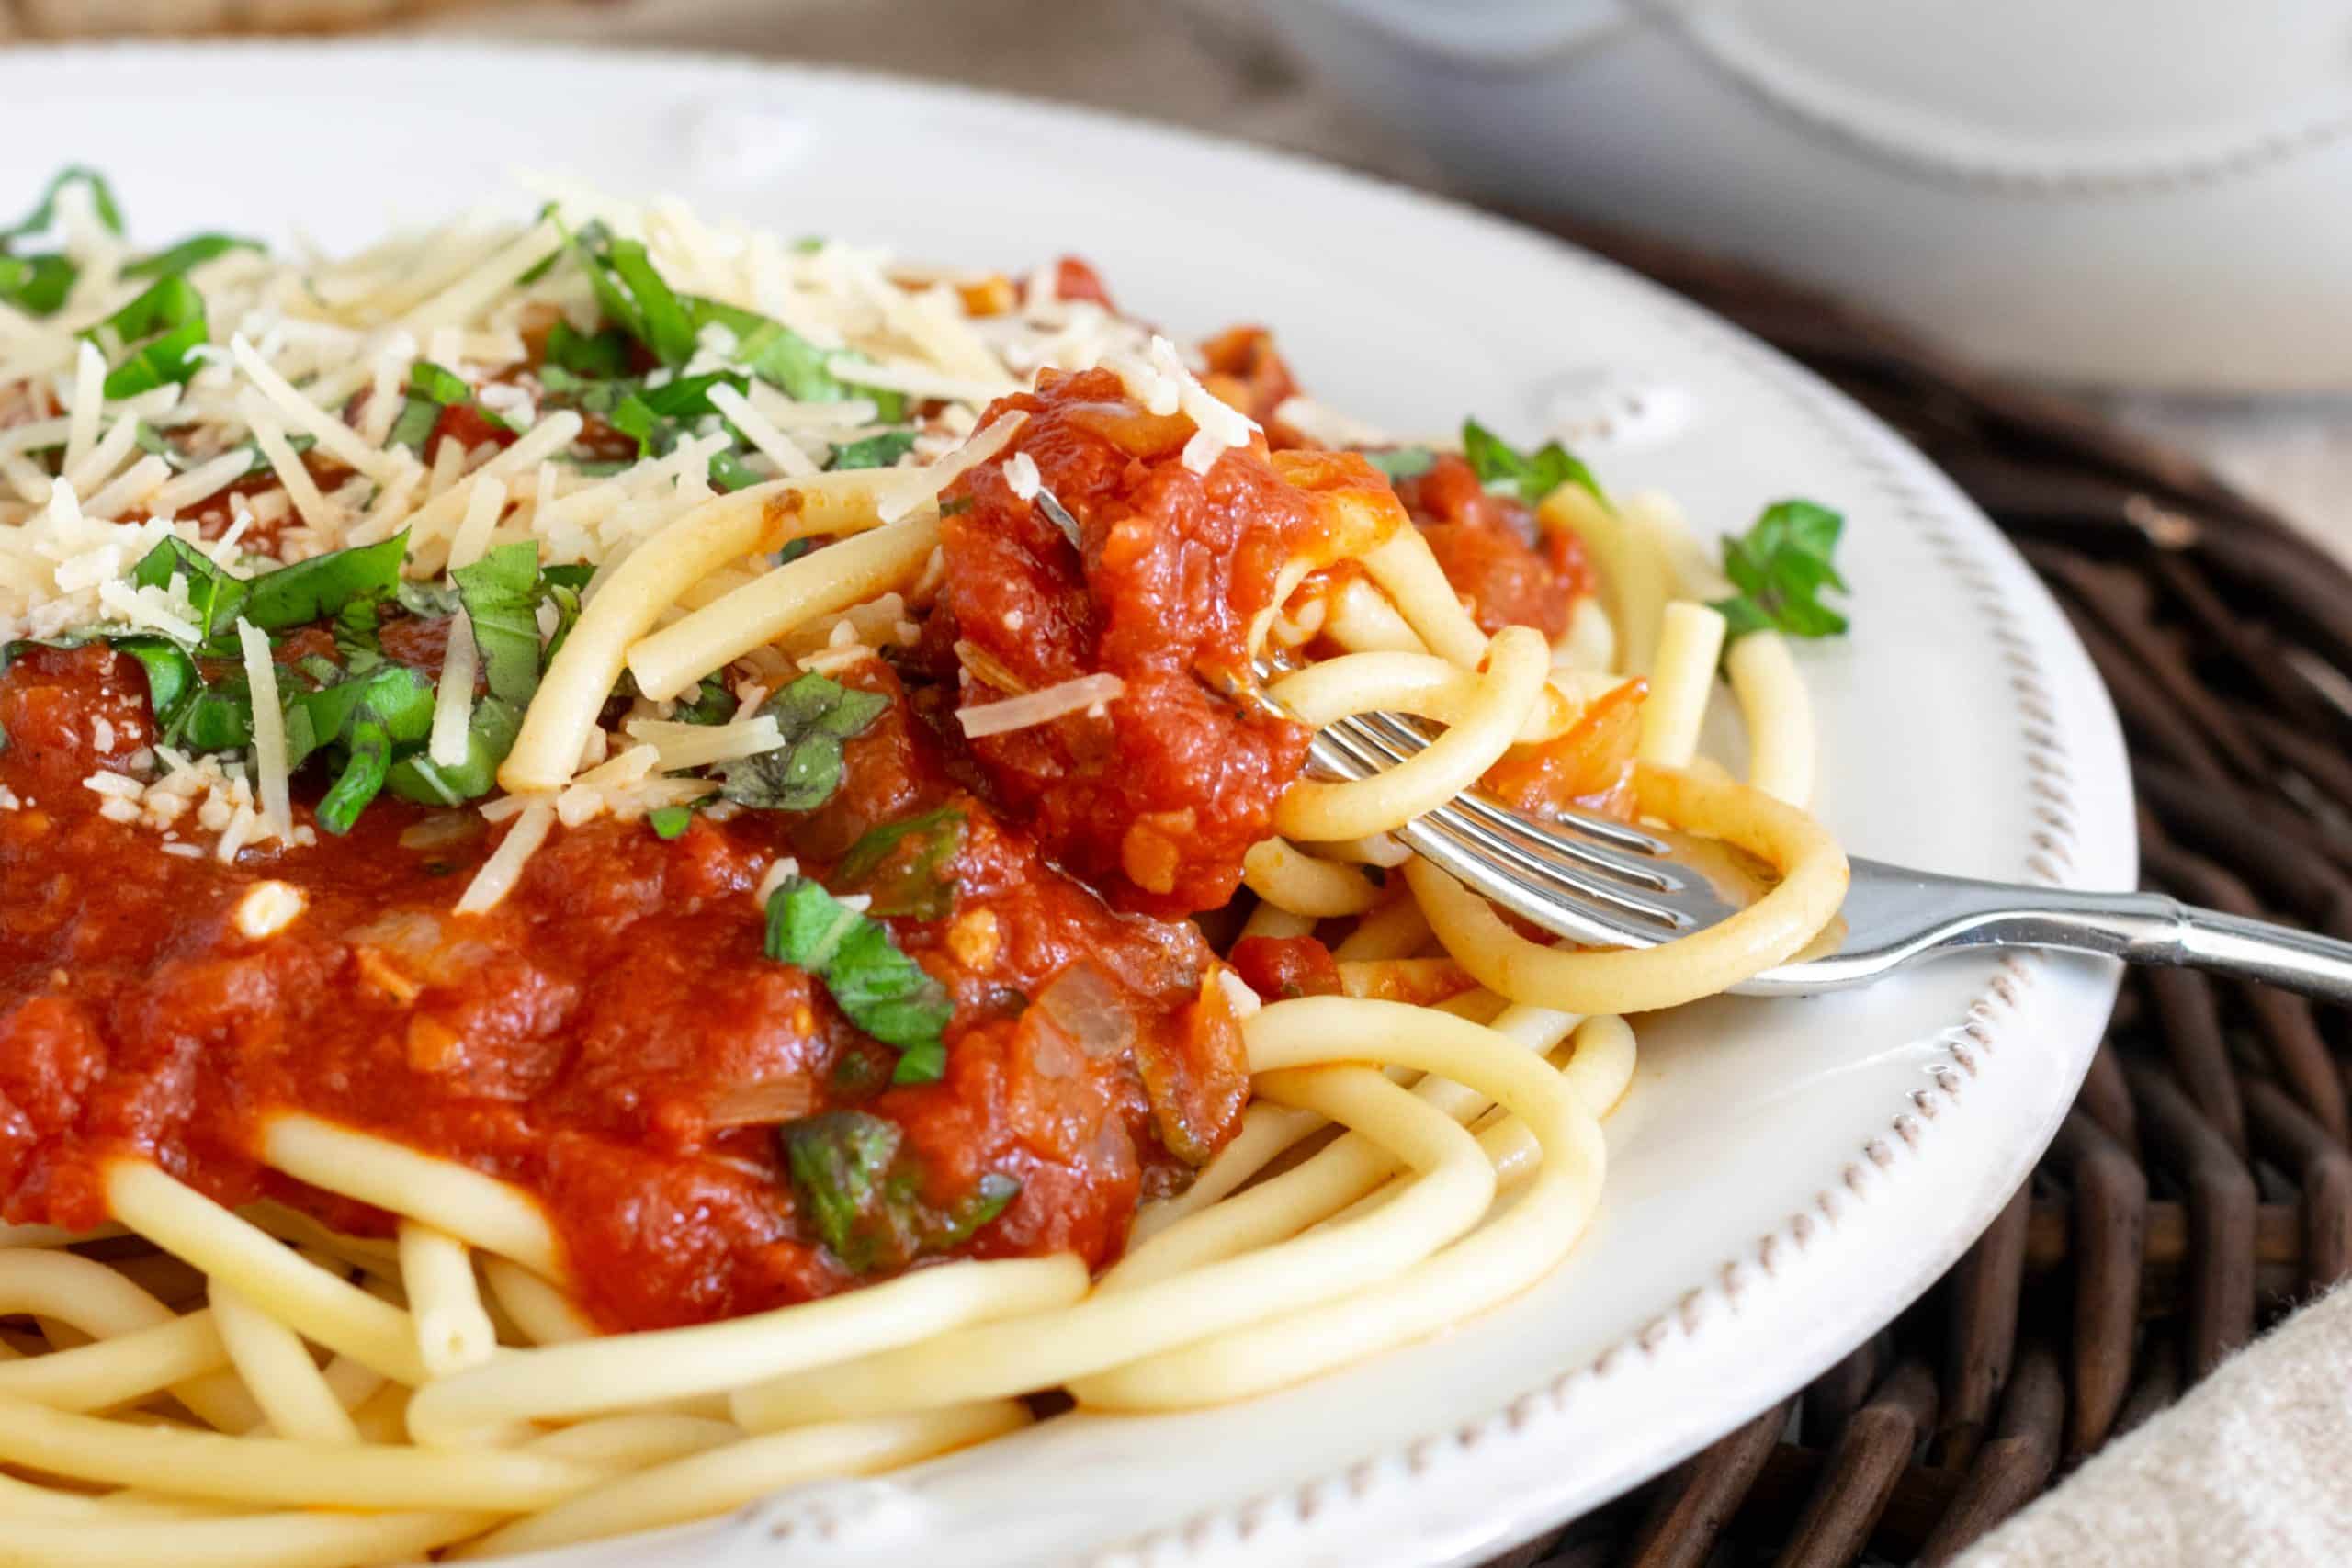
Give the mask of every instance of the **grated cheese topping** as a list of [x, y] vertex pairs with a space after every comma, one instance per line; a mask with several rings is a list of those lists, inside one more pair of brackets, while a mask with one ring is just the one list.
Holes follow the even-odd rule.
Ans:
[[[50, 317], [9, 313], [0, 333], [0, 642], [102, 627], [155, 633], [192, 648], [209, 630], [186, 577], [135, 586], [127, 573], [168, 538], [197, 548], [232, 578], [408, 533], [407, 576], [434, 579], [507, 539], [532, 539], [548, 564], [614, 565], [714, 495], [714, 458], [738, 465], [723, 485], [818, 475], [840, 448], [886, 435], [899, 444], [870, 493], [885, 523], [932, 508], [960, 478], [992, 461], [1023, 500], [1043, 489], [1035, 461], [1009, 449], [1026, 416], [1017, 411], [981, 424], [991, 401], [1034, 385], [1040, 370], [1114, 366], [1151, 407], [1194, 422], [1184, 460], [1202, 472], [1257, 427], [1210, 395], [1171, 344], [1092, 301], [1061, 299], [1052, 262], [1017, 288], [1012, 279], [911, 268], [883, 250], [832, 242], [800, 250], [735, 221], [709, 221], [673, 200], [639, 205], [540, 180], [560, 211], [518, 223], [468, 217], [338, 259], [233, 250], [190, 271], [211, 331], [182, 379], [108, 400], [105, 384], [130, 348], [102, 326], [150, 284], [119, 276], [130, 247], [72, 212], [54, 241], [81, 269], [74, 292]], [[558, 316], [583, 334], [601, 324], [591, 280], [575, 265], [538, 266], [560, 243], [557, 219], [574, 233], [591, 219], [646, 245], [650, 261], [677, 292], [769, 318], [804, 337], [844, 396], [797, 397], [757, 375], [724, 321], [702, 325], [689, 363], [640, 378], [648, 389], [714, 373], [705, 414], [680, 418], [664, 449], [607, 470], [582, 442], [589, 422], [538, 378], [526, 347]], [[902, 593], [926, 604], [944, 570], [936, 550], [922, 576], [750, 653], [725, 675], [745, 700], [732, 725], [688, 728], [641, 700], [590, 736], [575, 779], [553, 795], [491, 798], [480, 809], [513, 829], [467, 895], [467, 908], [493, 908], [549, 831], [608, 814], [628, 818], [709, 795], [711, 781], [672, 776], [781, 743], [758, 704], [802, 669], [842, 671], [921, 636]], [[270, 636], [240, 620], [235, 645], [254, 701], [253, 743], [245, 752], [191, 757], [157, 746], [130, 771], [91, 780], [107, 815], [162, 836], [169, 853], [234, 861], [246, 850], [317, 841], [292, 813], [282, 677]], [[514, 440], [394, 443], [418, 359], [453, 372], [480, 410], [519, 433]], [[427, 754], [445, 768], [465, 761], [481, 659], [470, 625], [459, 616], [436, 687]], [[1115, 701], [1117, 678], [1096, 676], [967, 710], [967, 733], [998, 733]], [[711, 596], [752, 574], [719, 572], [696, 591]], [[543, 606], [542, 638], [560, 624]]]
[[1046, 723], [1074, 713], [1085, 712], [1114, 701], [1125, 693], [1125, 682], [1115, 674], [1098, 672], [994, 702], [963, 707], [957, 716], [967, 737], [976, 739], [1002, 734]]

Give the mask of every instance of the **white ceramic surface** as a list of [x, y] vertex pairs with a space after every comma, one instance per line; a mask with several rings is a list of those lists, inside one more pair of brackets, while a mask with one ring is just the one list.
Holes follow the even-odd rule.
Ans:
[[[1854, 635], [1805, 653], [1827, 756], [1820, 811], [1857, 851], [1956, 872], [2125, 886], [2134, 874], [2127, 777], [2115, 720], [2086, 660], [2030, 574], [1946, 480], [1821, 383], [1682, 302], [1593, 259], [1487, 219], [1309, 165], [1102, 118], [888, 82], [691, 60], [430, 47], [97, 51], [0, 55], [0, 101], [25, 132], [0, 143], [0, 209], [68, 158], [110, 169], [140, 231], [162, 241], [201, 225], [345, 243], [477, 197], [500, 198], [514, 164], [587, 175], [625, 193], [669, 189], [781, 229], [882, 238], [928, 256], [1016, 266], [1065, 244], [1097, 262], [1124, 302], [1187, 333], [1243, 318], [1274, 324], [1303, 378], [1332, 403], [1405, 433], [1440, 431], [1472, 410], [1517, 435], [1643, 400], [1586, 452], [1618, 487], [1670, 486], [1707, 531], [1742, 527], [1764, 500], [1802, 491], [1848, 511]], [[663, 1540], [661, 1562], [1001, 1565], [1467, 1562], [1651, 1475], [1806, 1381], [1933, 1282], [2027, 1173], [2070, 1101], [2113, 997], [2113, 974], [2088, 962], [1975, 958], [1868, 992], [1787, 1004], [1722, 1000], [1644, 1022], [1637, 1086], [1609, 1128], [1612, 1171], [1594, 1231], [1553, 1280], [1455, 1332], [1266, 1399], [1179, 1417], [1066, 1419], [889, 1480], [822, 1486]], [[641, 1541], [567, 1555], [571, 1564], [656, 1561]]]
[[1737, 254], [1883, 306], [1989, 364], [2062, 378], [2182, 389], [2278, 391], [2352, 389], [2352, 16], [2338, 0], [1906, 0], [1877, 5], [1824, 5], [1815, 0], [1262, 0], [1307, 64], [1385, 123], [1405, 128], [1477, 195], [1622, 222]]

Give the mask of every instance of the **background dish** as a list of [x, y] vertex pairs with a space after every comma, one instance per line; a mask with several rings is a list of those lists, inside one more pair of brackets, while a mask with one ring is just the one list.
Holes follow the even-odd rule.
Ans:
[[1586, 215], [1730, 254], [1875, 304], [1986, 365], [2061, 379], [2173, 390], [2288, 392], [2341, 389], [2347, 350], [2341, 280], [2352, 238], [2344, 196], [2352, 186], [2352, 107], [2340, 72], [2344, 17], [2318, 0], [2269, 0], [2238, 6], [2108, 3], [2063, 6], [1927, 0], [1865, 15], [1790, 0], [1586, 0], [1574, 6], [1515, 0], [1306, 0], [1261, 6], [1308, 68], [1385, 124], [1399, 125], [1469, 192], [1499, 204]]
[[[77, 156], [106, 168], [153, 232], [239, 226], [283, 238], [283, 213], [331, 246], [473, 197], [498, 199], [514, 165], [575, 174], [628, 193], [667, 189], [787, 232], [835, 231], [948, 261], [1014, 267], [1064, 247], [1087, 254], [1136, 309], [1193, 333], [1248, 312], [1275, 328], [1305, 382], [1326, 400], [1408, 435], [1441, 431], [1468, 410], [1520, 437], [1556, 425], [1620, 488], [1668, 484], [1706, 533], [1745, 525], [1758, 496], [1807, 492], [1848, 511], [1855, 637], [1809, 660], [1828, 763], [1818, 810], [1855, 851], [1958, 872], [2119, 886], [2132, 877], [2128, 794], [2113, 718], [2083, 656], [2033, 579], [1945, 480], [1815, 380], [1671, 298], [1573, 252], [1468, 214], [1279, 159], [1092, 117], [888, 83], [704, 62], [491, 51], [262, 49], [62, 51], [0, 61], [0, 95], [32, 120], [75, 127]], [[2083, 1070], [2114, 987], [2104, 967], [2052, 960], [1959, 961], [1894, 988], [1792, 1005], [1715, 1001], [1650, 1030], [1634, 1098], [1611, 1124], [1611, 1192], [1592, 1235], [1565, 1269], [1524, 1298], [1445, 1337], [1263, 1401], [1179, 1418], [1060, 1422], [890, 1482], [834, 1484], [679, 1538], [678, 1557], [789, 1536], [811, 1562], [895, 1559], [915, 1543], [971, 1562], [1293, 1560], [1309, 1549], [1393, 1563], [1464, 1560], [1653, 1472], [1811, 1375], [1928, 1284], [1998, 1207], [2047, 1139]], [[36, 186], [53, 153], [48, 146], [0, 154], [0, 184]], [[116, 97], [145, 106], [138, 125], [88, 111]], [[626, 1541], [569, 1561], [635, 1562], [644, 1547]], [[277, 91], [266, 109], [239, 90], [260, 75]]]

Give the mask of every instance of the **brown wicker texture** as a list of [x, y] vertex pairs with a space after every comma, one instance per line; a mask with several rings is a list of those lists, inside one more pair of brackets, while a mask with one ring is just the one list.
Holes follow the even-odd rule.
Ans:
[[[2253, 1335], [2352, 1269], [2352, 1145], [2347, 1145], [2346, 1020], [2288, 994], [2180, 972], [2134, 972], [2081, 1096], [2033, 1178], [1962, 1261], [1920, 1302], [1808, 1388], [1663, 1478], [1584, 1520], [1497, 1560], [1491, 1568], [1730, 1568], [1943, 1562], [2125, 1430], [2160, 1411]], [[1614, 234], [1578, 229], [1571, 237], [1613, 254], [1763, 337], [1829, 378], [1917, 446], [1977, 499], [2054, 590], [2114, 695], [2132, 748], [2145, 884], [2204, 904], [2352, 935], [2352, 573], [2285, 524], [2184, 458], [2126, 435], [2076, 406], [1978, 375], [1879, 322], [1743, 268]]]

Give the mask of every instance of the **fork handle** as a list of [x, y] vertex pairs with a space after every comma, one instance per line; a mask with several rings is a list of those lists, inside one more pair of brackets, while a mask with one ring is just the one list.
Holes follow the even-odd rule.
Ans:
[[2011, 910], [1983, 933], [1995, 942], [2063, 948], [2116, 956], [2134, 964], [2187, 967], [2272, 985], [2322, 1000], [2352, 1004], [2352, 943], [2290, 927], [2190, 905], [2161, 894], [2036, 894], [2036, 906]]
[[2165, 956], [2150, 956], [2144, 963], [2169, 963], [2277, 986], [2317, 999], [2352, 1004], [2352, 943], [2283, 925], [2180, 904], [2177, 935]]

